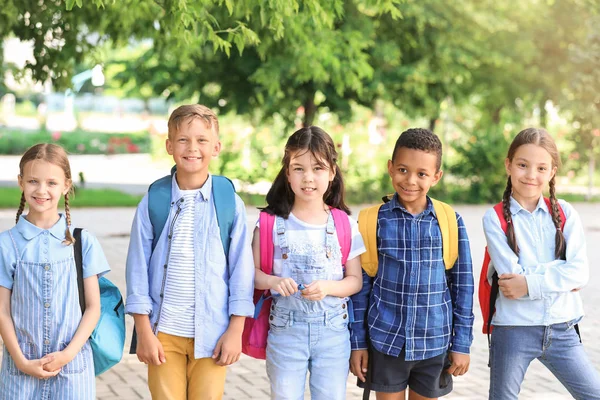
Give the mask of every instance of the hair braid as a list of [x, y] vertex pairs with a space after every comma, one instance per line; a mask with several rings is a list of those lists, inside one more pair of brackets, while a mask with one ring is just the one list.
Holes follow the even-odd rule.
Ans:
[[549, 191], [551, 207], [551, 213], [553, 222], [556, 228], [555, 241], [555, 257], [558, 259], [565, 259], [566, 247], [566, 243], [564, 235], [561, 226], [563, 221], [560, 214], [558, 202], [555, 195], [555, 178], [553, 177], [549, 182]]
[[518, 256], [519, 250], [516, 240], [515, 232], [512, 219], [512, 215], [510, 211], [510, 198], [512, 191], [512, 186], [511, 177], [509, 176], [507, 180], [506, 188], [504, 192], [502, 201], [503, 205], [503, 212], [505, 220], [507, 224], [506, 234], [509, 246]]
[[15, 223], [18, 223], [19, 219], [22, 214], [26, 203], [24, 193], [22, 192], [20, 203], [16, 216], [16, 220]]
[[70, 230], [71, 222], [70, 212], [69, 201], [69, 193], [64, 194], [65, 210], [65, 214], [66, 218], [67, 226], [65, 234], [66, 238], [63, 244], [68, 245], [74, 244], [75, 240], [72, 235]]

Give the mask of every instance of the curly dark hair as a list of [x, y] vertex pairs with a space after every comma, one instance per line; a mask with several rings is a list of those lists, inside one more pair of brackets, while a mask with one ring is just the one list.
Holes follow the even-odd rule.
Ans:
[[392, 155], [392, 162], [394, 162], [397, 151], [402, 147], [412, 149], [421, 150], [430, 153], [435, 153], [437, 156], [436, 168], [439, 172], [441, 166], [442, 156], [442, 144], [437, 135], [427, 129], [421, 128], [412, 128], [403, 132], [397, 140]]

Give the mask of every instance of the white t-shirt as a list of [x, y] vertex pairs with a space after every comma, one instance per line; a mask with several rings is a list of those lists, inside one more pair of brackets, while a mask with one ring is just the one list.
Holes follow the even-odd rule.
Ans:
[[196, 231], [194, 226], [195, 216], [196, 199], [199, 189], [194, 190], [181, 190], [184, 200], [181, 206], [181, 211], [175, 223], [171, 245], [163, 302], [160, 320], [159, 331], [172, 335], [191, 338], [195, 338], [195, 270], [194, 239]]
[[[317, 225], [304, 222], [296, 217], [292, 212], [285, 221], [286, 235], [288, 248], [291, 253], [303, 255], [309, 255], [324, 251], [326, 230], [326, 224], [321, 224]], [[351, 229], [351, 246], [348, 258], [350, 260], [367, 251], [366, 249], [356, 221], [352, 217], [348, 217]], [[273, 270], [273, 274], [277, 276], [281, 276], [282, 270], [282, 254], [279, 242], [276, 223], [275, 222], [273, 229], [274, 257]], [[341, 246], [337, 249], [341, 253]], [[339, 244], [339, 240], [335, 241]]]

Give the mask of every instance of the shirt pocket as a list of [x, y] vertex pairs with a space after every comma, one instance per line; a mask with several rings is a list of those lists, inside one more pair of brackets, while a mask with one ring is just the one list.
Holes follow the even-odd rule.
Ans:
[[[64, 366], [62, 367], [61, 374], [78, 374], [84, 372], [88, 367], [88, 355], [90, 351], [89, 344], [86, 343], [72, 360]], [[62, 351], [67, 347], [68, 343], [64, 342], [59, 342], [59, 350]]]
[[[37, 348], [35, 344], [26, 342], [24, 343], [19, 343], [19, 346], [24, 356], [28, 360], [34, 360], [38, 358], [37, 353]], [[13, 358], [9, 354], [7, 350], [4, 351], [4, 356], [7, 362], [8, 366], [8, 370], [10, 375], [26, 375], [18, 369], [15, 364]]]
[[420, 238], [413, 248], [418, 251], [419, 263], [422, 268], [440, 268], [444, 269], [443, 259], [442, 238], [440, 237], [426, 237], [424, 238]]
[[213, 226], [209, 228], [207, 241], [209, 258], [211, 262], [223, 265], [226, 264], [226, 260], [223, 245], [221, 239], [219, 226]]

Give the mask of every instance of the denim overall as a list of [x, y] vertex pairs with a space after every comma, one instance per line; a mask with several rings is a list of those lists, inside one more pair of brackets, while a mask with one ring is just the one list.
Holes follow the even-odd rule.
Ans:
[[[76, 269], [73, 255], [66, 259], [44, 263], [22, 261], [11, 231], [10, 233], [17, 255], [17, 263], [14, 274], [14, 281], [11, 296], [11, 312], [19, 346], [27, 359], [39, 359], [51, 353], [63, 350], [70, 342], [78, 327], [82, 317], [79, 300]], [[5, 346], [0, 374], [0, 400], [19, 400], [23, 399], [90, 400], [95, 399], [95, 381], [93, 357], [89, 343], [87, 341], [72, 361], [63, 366], [60, 374], [48, 379], [40, 379], [25, 374], [16, 368], [14, 363]]]
[[[348, 325], [349, 315], [345, 298], [329, 296], [320, 301], [305, 300], [299, 291], [291, 297], [274, 296], [270, 317], [270, 328], [267, 341], [266, 358], [267, 371], [271, 385], [271, 398], [278, 400], [286, 399], [295, 400], [304, 399], [305, 384], [307, 371], [310, 371], [309, 381], [312, 400], [332, 400], [345, 399], [347, 378], [349, 369], [350, 346]], [[277, 236], [282, 253], [282, 268], [281, 277], [291, 277], [299, 284], [306, 285], [316, 280], [342, 280], [344, 275], [341, 259], [340, 247], [335, 231], [333, 218], [330, 213], [326, 226], [325, 242], [321, 249], [305, 255], [290, 253], [285, 230], [285, 221], [280, 216], [276, 218]]]

